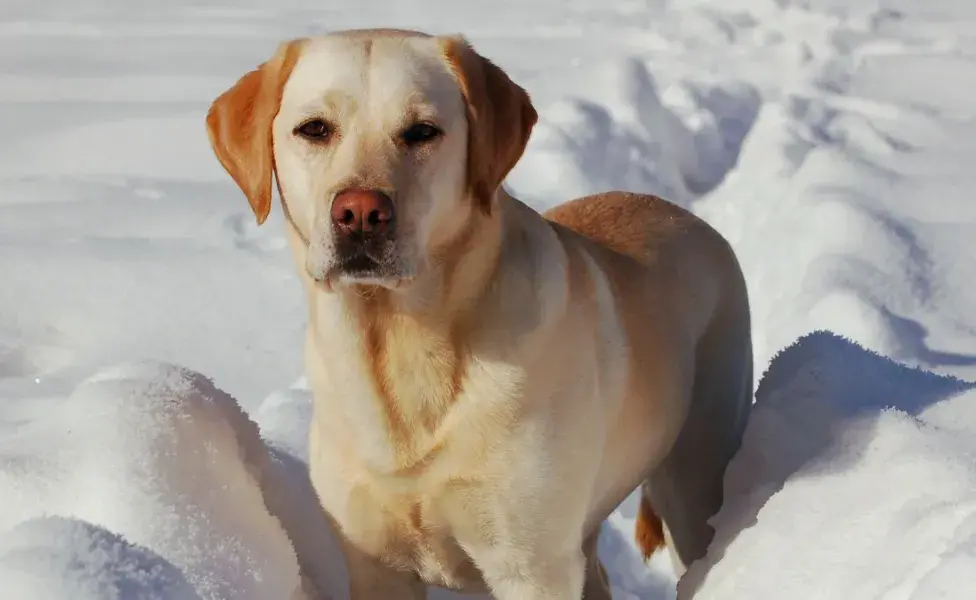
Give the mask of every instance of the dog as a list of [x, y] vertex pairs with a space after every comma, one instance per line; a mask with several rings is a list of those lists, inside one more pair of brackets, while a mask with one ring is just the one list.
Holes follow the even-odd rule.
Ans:
[[707, 520], [721, 507], [725, 467], [739, 447], [752, 402], [752, 353], [748, 291], [737, 258], [722, 235], [690, 212], [655, 196], [617, 191], [577, 198], [541, 214], [509, 194], [501, 184], [523, 153], [538, 116], [526, 91], [463, 38], [392, 29], [363, 29], [285, 41], [274, 55], [214, 100], [205, 120], [214, 154], [245, 195], [260, 225], [271, 212], [273, 180], [277, 183], [291, 250], [308, 304], [304, 365], [315, 402], [308, 443], [310, 478], [323, 508], [341, 532], [352, 600], [424, 599], [428, 586], [491, 594], [500, 600], [607, 599], [612, 595], [595, 547], [601, 523], [633, 490], [642, 489], [636, 536], [644, 557], [666, 545], [678, 575], [705, 554], [714, 532]]

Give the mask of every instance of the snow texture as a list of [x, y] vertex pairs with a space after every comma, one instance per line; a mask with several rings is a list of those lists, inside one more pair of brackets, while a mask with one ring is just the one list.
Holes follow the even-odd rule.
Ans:
[[172, 365], [139, 362], [103, 370], [87, 380], [58, 407], [4, 439], [0, 477], [4, 498], [0, 529], [46, 515], [63, 515], [93, 523], [155, 552], [178, 568], [203, 598], [290, 598], [300, 585], [297, 557], [283, 524], [274, 513], [285, 507], [273, 496], [284, 488], [275, 485], [269, 453], [255, 426], [233, 399], [199, 374]]
[[6, 532], [0, 546], [0, 579], [3, 583], [5, 597], [41, 600], [102, 600], [110, 598], [133, 600], [199, 600], [199, 596], [176, 567], [150, 550], [130, 544], [125, 539], [106, 530], [85, 522], [61, 517], [47, 517], [24, 521]]
[[682, 593], [701, 585], [699, 597], [884, 598], [896, 590], [901, 598], [960, 598], [976, 584], [974, 545], [976, 541], [976, 439], [969, 433], [976, 429], [976, 385], [900, 365], [833, 334], [815, 331], [775, 356], [757, 391], [756, 408], [744, 444], [727, 474], [727, 501], [714, 521], [719, 532], [706, 560], [695, 566], [681, 584]]
[[[346, 27], [391, 26], [462, 33], [530, 91], [541, 118], [526, 153], [505, 184], [540, 210], [580, 194], [616, 188], [658, 193], [704, 217], [730, 240], [746, 274], [754, 316], [757, 404], [741, 451], [731, 466], [713, 548], [681, 581], [677, 598], [888, 600], [970, 599], [976, 586], [976, 395], [976, 235], [976, 103], [976, 3], [962, 0], [505, 0], [481, 3], [446, 0], [264, 0], [32, 2], [9, 0], [0, 16], [0, 500], [0, 600], [268, 600], [345, 599], [345, 571], [330, 524], [318, 508], [305, 471], [310, 397], [300, 374], [305, 304], [287, 249], [280, 210], [258, 229], [241, 194], [211, 154], [202, 122], [210, 100], [268, 56], [281, 39]], [[618, 600], [675, 599], [675, 579], [664, 554], [643, 565], [632, 543], [637, 498], [631, 495], [604, 524], [599, 547]]]

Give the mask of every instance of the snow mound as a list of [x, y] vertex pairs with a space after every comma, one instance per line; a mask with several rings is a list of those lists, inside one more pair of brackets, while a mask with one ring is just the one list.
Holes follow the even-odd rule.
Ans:
[[46, 515], [63, 515], [95, 524], [151, 550], [180, 570], [202, 599], [231, 598], [239, 599], [300, 598], [301, 574], [292, 543], [276, 513], [288, 512], [289, 490], [280, 486], [279, 460], [273, 461], [255, 426], [232, 398], [198, 373], [169, 364], [144, 362], [117, 366], [89, 378], [55, 410], [21, 427], [14, 435], [0, 440], [0, 507], [0, 530]]
[[775, 357], [761, 382], [744, 443], [727, 474], [725, 505], [713, 521], [718, 533], [706, 559], [692, 567], [680, 585], [678, 598], [778, 597], [870, 600], [888, 598], [895, 590], [899, 598], [969, 598], [976, 581], [976, 442], [970, 433], [976, 425], [976, 393], [973, 384], [896, 363], [831, 333], [817, 332], [803, 337]]
[[6, 597], [24, 600], [106, 600], [111, 599], [134, 600], [201, 600], [176, 567], [150, 550], [131, 544], [123, 538], [104, 529], [81, 521], [59, 517], [27, 520], [6, 532], [0, 543], [0, 577]]
[[[250, 420], [233, 399], [201, 374], [163, 362], [120, 365], [91, 377], [47, 416], [28, 421], [0, 443], [0, 530], [8, 530], [0, 544], [0, 584], [28, 600], [53, 600], [69, 593], [82, 600], [347, 599], [346, 570], [332, 528], [320, 510], [307, 476], [307, 430], [312, 398], [302, 381], [265, 399]], [[713, 520], [718, 534], [707, 558], [693, 566], [680, 584], [677, 598], [784, 597], [881, 599], [894, 588], [906, 599], [966, 597], [967, 584], [976, 582], [976, 442], [966, 432], [976, 429], [976, 392], [972, 383], [899, 364], [832, 333], [818, 332], [804, 337], [775, 356], [757, 391], [757, 403], [742, 448], [727, 472], [725, 506]], [[632, 497], [604, 525], [599, 548], [617, 597], [627, 600], [675, 598], [673, 581], [660, 553], [648, 568], [640, 559], [631, 537], [635, 507]], [[436, 589], [430, 597], [441, 600], [462, 596]]]
[[759, 108], [760, 98], [755, 88], [739, 81], [712, 85], [680, 81], [660, 90], [647, 64], [635, 56], [608, 64], [596, 73], [585, 98], [566, 97], [540, 109], [540, 120], [534, 130], [525, 154], [507, 178], [507, 184], [535, 208], [544, 209], [568, 198], [615, 189], [626, 189], [656, 193], [682, 205], [715, 186], [734, 165], [741, 144]]

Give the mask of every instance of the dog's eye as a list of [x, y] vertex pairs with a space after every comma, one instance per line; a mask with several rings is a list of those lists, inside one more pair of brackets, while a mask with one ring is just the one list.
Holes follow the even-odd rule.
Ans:
[[401, 138], [406, 145], [411, 146], [422, 144], [433, 140], [442, 134], [442, 131], [434, 125], [427, 123], [415, 123], [402, 131]]
[[320, 119], [313, 119], [302, 124], [295, 129], [295, 133], [309, 140], [316, 141], [323, 141], [328, 139], [332, 133], [332, 127], [326, 122]]

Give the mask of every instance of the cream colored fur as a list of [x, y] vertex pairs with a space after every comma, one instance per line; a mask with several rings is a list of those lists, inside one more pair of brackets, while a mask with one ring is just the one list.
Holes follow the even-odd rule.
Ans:
[[[536, 116], [525, 92], [460, 39], [388, 30], [345, 32], [284, 44], [275, 56], [214, 102], [207, 124], [217, 155], [251, 201], [260, 222], [270, 208], [271, 169], [275, 170], [287, 213], [289, 241], [309, 303], [304, 365], [316, 400], [310, 431], [310, 473], [319, 501], [343, 532], [353, 600], [424, 598], [428, 584], [470, 591], [489, 591], [500, 600], [610, 598], [595, 549], [600, 523], [638, 485], [665, 523], [669, 543], [680, 569], [703, 555], [713, 534], [706, 521], [721, 505], [724, 468], [738, 446], [751, 402], [752, 367], [748, 298], [735, 256], [717, 232], [687, 212], [655, 197], [614, 192], [572, 201], [542, 216], [505, 192], [499, 185], [522, 151]], [[350, 186], [384, 190], [397, 208], [394, 258], [385, 274], [358, 280], [337, 268], [329, 205], [337, 192]], [[404, 147], [398, 133], [418, 119], [435, 123], [444, 135], [420, 148]], [[327, 119], [336, 129], [327, 143], [311, 143], [295, 134], [296, 127], [311, 117]]]

